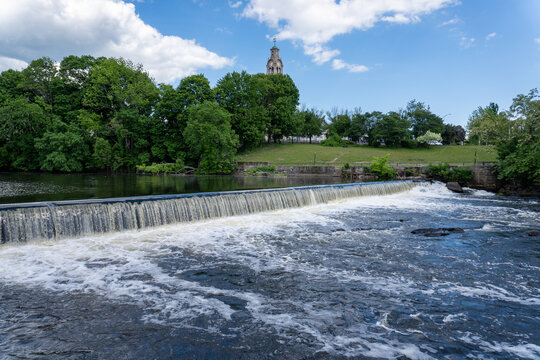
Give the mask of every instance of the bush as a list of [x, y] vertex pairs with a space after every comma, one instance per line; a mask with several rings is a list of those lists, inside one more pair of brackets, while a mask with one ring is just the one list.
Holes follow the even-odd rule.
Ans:
[[405, 175], [408, 176], [408, 177], [417, 175], [416, 170], [414, 169], [409, 168], [405, 169]]
[[341, 138], [339, 135], [335, 134], [333, 135], [332, 135], [328, 138], [322, 141], [321, 140], [321, 145], [325, 146], [334, 147], [340, 147], [344, 145], [345, 145], [345, 143]]
[[428, 169], [428, 173], [433, 177], [445, 181], [451, 180], [460, 181], [466, 181], [472, 179], [472, 170], [464, 168], [456, 168], [452, 169], [448, 163], [444, 163], [436, 165], [429, 164]]
[[182, 173], [185, 166], [181, 163], [154, 163], [151, 165], [136, 165], [137, 172], [140, 172], [150, 174], [157, 174], [178, 173]]
[[385, 180], [390, 180], [396, 178], [397, 174], [395, 170], [387, 164], [388, 159], [390, 155], [388, 154], [383, 157], [375, 157], [369, 166], [370, 171], [376, 174], [380, 179]]
[[275, 171], [275, 166], [273, 165], [267, 165], [265, 166], [261, 166], [253, 168], [247, 169], [246, 172], [247, 173], [251, 175], [254, 175], [260, 173], [274, 173]]
[[344, 165], [344, 169], [348, 170], [350, 167], [350, 165], [347, 161]]

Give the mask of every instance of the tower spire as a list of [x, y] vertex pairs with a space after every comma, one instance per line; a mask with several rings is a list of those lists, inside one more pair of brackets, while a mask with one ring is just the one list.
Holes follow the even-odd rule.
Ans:
[[279, 49], [276, 45], [276, 39], [274, 36], [273, 41], [274, 45], [271, 49], [271, 55], [267, 62], [267, 67], [266, 65], [267, 70], [266, 74], [268, 75], [277, 74], [283, 74], [283, 63], [280, 57], [279, 56]]

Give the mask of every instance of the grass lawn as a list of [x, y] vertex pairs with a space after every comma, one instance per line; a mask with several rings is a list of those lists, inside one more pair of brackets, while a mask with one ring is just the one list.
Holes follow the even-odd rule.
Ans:
[[489, 162], [496, 161], [496, 151], [494, 147], [470, 145], [464, 146], [432, 146], [426, 149], [382, 148], [375, 148], [366, 146], [328, 147], [317, 144], [270, 144], [250, 152], [238, 155], [237, 160], [243, 162], [268, 162], [278, 165], [306, 165], [313, 164], [315, 156], [317, 165], [333, 165], [340, 166], [347, 162], [352, 165], [356, 163], [369, 162], [374, 158], [390, 154], [389, 163], [396, 164], [427, 164], [431, 163], [472, 164], [475, 159], [475, 149], [477, 162]]

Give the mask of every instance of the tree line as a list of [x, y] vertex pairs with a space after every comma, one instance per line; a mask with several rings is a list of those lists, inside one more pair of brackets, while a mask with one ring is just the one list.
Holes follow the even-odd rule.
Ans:
[[[22, 71], [8, 70], [0, 73], [0, 170], [17, 171], [59, 171], [63, 172], [132, 170], [139, 165], [167, 162], [196, 167], [200, 173], [231, 173], [235, 167], [234, 157], [238, 151], [250, 150], [266, 142], [279, 142], [290, 135], [309, 138], [325, 133], [325, 145], [344, 145], [344, 138], [351, 142], [366, 142], [372, 146], [412, 147], [425, 146], [432, 140], [448, 144], [465, 141], [465, 128], [443, 123], [443, 118], [433, 113], [427, 104], [413, 100], [402, 110], [388, 112], [332, 111], [327, 113], [314, 109], [299, 108], [299, 91], [289, 75], [249, 74], [245, 71], [228, 73], [212, 88], [204, 75], [194, 75], [183, 78], [176, 87], [166, 84], [156, 84], [142, 67], [122, 58], [95, 58], [91, 56], [67, 56], [59, 63], [45, 57], [33, 61]], [[538, 92], [534, 90], [527, 95], [518, 95], [509, 111], [500, 111], [495, 104], [475, 110], [468, 123], [470, 142], [497, 145], [503, 166], [500, 173], [524, 178], [526, 164], [537, 163], [534, 159], [524, 160], [516, 171], [510, 164], [511, 160], [538, 150], [538, 145], [530, 146], [538, 141]]]
[[136, 165], [157, 162], [185, 163], [198, 167], [201, 172], [227, 173], [234, 169], [234, 156], [238, 150], [253, 148], [267, 139], [279, 139], [293, 133], [293, 118], [298, 104], [299, 92], [291, 78], [286, 75], [269, 76], [262, 74], [251, 75], [245, 72], [226, 74], [213, 89], [204, 75], [195, 75], [184, 78], [176, 88], [166, 84], [155, 84], [142, 67], [123, 59], [67, 56], [59, 64], [46, 57], [32, 61], [23, 71], [8, 70], [0, 73], [0, 170], [25, 171], [38, 170], [72, 172], [91, 170], [105, 170], [134, 169]]

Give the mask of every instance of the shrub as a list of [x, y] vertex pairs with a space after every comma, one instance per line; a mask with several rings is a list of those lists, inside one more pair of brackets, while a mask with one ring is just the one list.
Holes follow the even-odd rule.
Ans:
[[416, 170], [414, 169], [408, 168], [406, 169], [405, 170], [405, 175], [409, 177], [411, 176], [415, 176], [416, 174]]
[[344, 145], [345, 143], [341, 138], [339, 135], [335, 134], [333, 135], [332, 135], [328, 138], [322, 141], [321, 140], [321, 145], [325, 146], [334, 147], [340, 147]]
[[441, 180], [448, 181], [448, 180], [463, 181], [471, 180], [473, 176], [471, 169], [461, 168], [456, 168], [452, 169], [448, 163], [445, 163], [436, 165], [429, 164], [428, 169], [428, 173], [433, 177]]
[[350, 167], [350, 165], [347, 161], [344, 165], [344, 169], [349, 169]]
[[247, 169], [246, 172], [247, 173], [251, 175], [254, 175], [260, 173], [266, 172], [270, 173], [274, 173], [275, 171], [275, 166], [273, 165], [267, 165], [265, 166], [261, 166], [253, 168]]
[[154, 163], [151, 165], [136, 165], [137, 172], [152, 174], [157, 174], [178, 173], [182, 173], [184, 167], [182, 163]]
[[396, 170], [386, 164], [390, 155], [388, 154], [382, 157], [375, 157], [369, 166], [370, 171], [374, 173], [381, 179], [385, 180], [389, 180], [394, 179], [397, 175]]

